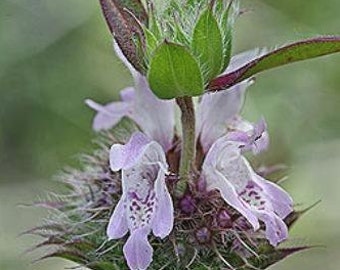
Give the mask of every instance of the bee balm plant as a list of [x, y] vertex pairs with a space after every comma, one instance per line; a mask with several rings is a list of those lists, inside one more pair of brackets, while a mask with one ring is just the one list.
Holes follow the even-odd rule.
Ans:
[[[94, 110], [93, 129], [99, 132], [100, 141], [98, 149], [91, 155], [84, 155], [82, 169], [67, 170], [60, 179], [69, 186], [69, 192], [58, 197], [58, 203], [51, 201], [46, 204], [56, 210], [42, 226], [29, 231], [46, 239], [36, 247], [54, 246], [54, 250], [43, 257], [62, 257], [95, 270], [133, 269], [264, 269], [298, 251], [309, 248], [305, 246], [284, 248], [279, 245], [288, 239], [290, 226], [304, 213], [294, 210], [293, 198], [278, 184], [266, 179], [267, 173], [251, 165], [247, 158], [267, 150], [269, 142], [266, 120], [260, 119], [254, 123], [246, 120], [240, 115], [245, 95], [254, 82], [254, 76], [263, 71], [290, 63], [340, 51], [340, 37], [329, 36], [312, 38], [281, 47], [273, 51], [255, 50], [232, 56], [233, 24], [240, 13], [236, 1], [220, 0], [125, 1], [119, 0], [99, 0], [103, 13], [114, 39], [114, 51], [130, 71], [135, 84], [120, 91], [121, 100], [100, 104], [92, 100], [86, 100], [87, 105]], [[176, 121], [176, 110], [180, 110], [180, 121]]]

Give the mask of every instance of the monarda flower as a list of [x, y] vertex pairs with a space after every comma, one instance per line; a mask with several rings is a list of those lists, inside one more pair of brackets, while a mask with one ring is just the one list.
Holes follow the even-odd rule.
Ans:
[[125, 145], [115, 144], [111, 147], [110, 156], [110, 166], [112, 171], [122, 171], [122, 196], [114, 210], [108, 225], [107, 232], [109, 239], [114, 239], [121, 238], [130, 230], [130, 235], [123, 249], [128, 264], [131, 269], [146, 269], [152, 261], [152, 248], [147, 239], [148, 234], [152, 231], [154, 235], [163, 238], [169, 235], [173, 227], [174, 213], [172, 200], [166, 185], [165, 180], [168, 166], [166, 162], [165, 153], [160, 144], [147, 138], [143, 133], [134, 133], [129, 142]]
[[340, 51], [340, 38], [329, 36], [300, 41], [269, 52], [254, 50], [231, 57], [232, 30], [235, 19], [240, 14], [237, 1], [217, 0], [128, 1], [99, 0], [103, 13], [114, 39], [116, 53], [133, 75], [134, 86], [120, 91], [121, 100], [102, 105], [88, 99], [86, 104], [97, 112], [93, 122], [93, 129], [99, 132], [96, 152], [82, 156], [81, 169], [68, 169], [58, 177], [68, 188], [65, 195], [51, 195], [51, 199], [37, 204], [54, 210], [45, 223], [26, 232], [38, 235], [45, 239], [35, 247], [55, 247], [42, 258], [59, 257], [67, 259], [93, 270], [143, 269], [264, 269], [290, 255], [307, 247], [283, 247], [279, 244], [287, 240], [289, 229], [305, 211], [294, 211], [292, 198], [277, 184], [265, 179], [272, 169], [254, 168], [247, 159], [249, 155], [256, 155], [266, 150], [269, 144], [267, 125], [263, 118], [255, 123], [244, 120], [240, 115], [245, 94], [257, 73], [286, 64]]
[[[135, 80], [135, 88], [129, 88], [122, 91], [122, 101], [113, 102], [103, 106], [88, 100], [87, 103], [93, 108], [98, 111], [93, 123], [94, 130], [110, 129], [117, 123], [117, 119], [127, 116], [136, 122], [144, 133], [134, 133], [126, 145], [113, 144], [110, 153], [111, 171], [122, 171], [122, 196], [114, 210], [107, 229], [108, 239], [115, 239], [123, 237], [129, 229], [130, 235], [123, 249], [128, 264], [131, 269], [146, 269], [152, 261], [152, 247], [147, 241], [147, 235], [152, 231], [154, 235], [163, 238], [169, 235], [173, 226], [173, 203], [167, 188], [165, 179], [169, 174], [167, 170], [166, 153], [173, 152], [178, 144], [175, 137], [174, 114], [175, 103], [171, 101], [163, 101], [154, 96], [149, 88], [145, 77], [137, 72], [117, 49], [117, 53], [130, 70]], [[193, 197], [208, 196], [209, 192], [216, 190], [220, 191], [221, 197], [225, 202], [224, 207], [231, 207], [233, 214], [244, 216], [252, 227], [254, 233], [260, 230], [260, 220], [265, 224], [265, 236], [273, 247], [288, 238], [288, 229], [283, 220], [293, 211], [292, 200], [287, 193], [275, 184], [268, 181], [256, 174], [242, 154], [250, 149], [255, 155], [268, 147], [268, 133], [263, 119], [254, 124], [242, 119], [239, 115], [247, 87], [253, 83], [250, 79], [234, 86], [230, 91], [204, 95], [198, 104], [196, 133], [198, 148], [202, 148], [203, 163], [198, 177], [205, 187], [200, 195], [195, 188], [188, 189], [183, 198], [174, 198], [175, 202], [180, 199], [179, 209], [185, 213], [194, 212], [193, 207], [196, 207]], [[213, 233], [207, 227], [197, 229], [195, 236], [200, 235], [199, 243], [203, 243], [202, 232], [207, 230], [207, 240]], [[134, 91], [134, 95], [139, 96], [138, 102], [124, 98], [126, 91]], [[123, 111], [118, 108], [125, 102], [127, 110]], [[145, 121], [138, 121], [140, 115], [144, 117]], [[150, 124], [152, 120], [156, 124], [152, 129]]]

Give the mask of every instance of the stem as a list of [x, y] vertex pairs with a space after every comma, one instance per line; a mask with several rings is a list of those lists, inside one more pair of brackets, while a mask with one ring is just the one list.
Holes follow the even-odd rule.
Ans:
[[182, 97], [176, 99], [176, 101], [181, 110], [182, 135], [181, 159], [180, 162], [179, 174], [182, 184], [189, 182], [190, 177], [190, 173], [195, 160], [196, 141], [195, 140], [195, 114], [193, 102], [191, 97]]

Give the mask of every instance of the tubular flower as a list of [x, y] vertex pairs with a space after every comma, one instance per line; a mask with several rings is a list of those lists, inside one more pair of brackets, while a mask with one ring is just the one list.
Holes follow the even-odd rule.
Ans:
[[292, 204], [292, 200], [288, 194], [278, 186], [264, 179], [255, 173], [246, 159], [242, 156], [241, 150], [251, 142], [232, 141], [228, 139], [228, 134], [215, 142], [210, 149], [203, 164], [202, 173], [207, 186], [207, 190], [219, 190], [224, 200], [246, 218], [252, 226], [255, 231], [260, 228], [259, 220], [264, 222], [266, 229], [266, 237], [274, 247], [288, 237], [288, 230], [286, 225], [282, 220], [293, 211]]
[[[130, 235], [125, 245], [123, 251], [130, 269], [146, 269], [152, 261], [153, 249], [147, 239], [150, 232], [162, 239], [169, 234], [173, 226], [173, 204], [165, 183], [165, 178], [168, 166], [166, 159], [169, 150], [174, 149], [175, 133], [175, 103], [171, 101], [163, 101], [154, 96], [149, 88], [146, 79], [133, 68], [116, 47], [117, 54], [130, 70], [135, 82], [135, 88], [127, 88], [120, 92], [122, 101], [113, 102], [103, 106], [88, 100], [87, 104], [97, 111], [93, 124], [95, 130], [108, 129], [114, 126], [123, 116], [127, 116], [136, 122], [143, 132], [133, 134], [129, 142], [125, 145], [114, 144], [110, 153], [111, 170], [115, 172], [121, 170], [123, 193], [111, 217], [107, 230], [108, 239], [119, 239], [130, 231]], [[240, 115], [246, 90], [254, 82], [250, 78], [224, 91], [203, 95], [198, 104], [196, 112], [196, 139], [203, 151], [203, 161], [200, 178], [205, 184], [205, 191], [219, 190], [223, 200], [250, 223], [250, 230], [256, 231], [261, 228], [260, 220], [265, 226], [265, 236], [274, 247], [288, 237], [288, 231], [283, 219], [292, 212], [292, 200], [284, 190], [256, 174], [242, 154], [249, 151], [256, 155], [268, 148], [269, 140], [266, 123], [263, 118], [255, 124], [242, 119]], [[194, 198], [187, 194], [179, 201], [181, 211], [187, 215], [196, 211], [197, 196]], [[233, 69], [258, 53], [248, 52], [233, 58], [228, 69]], [[230, 227], [234, 220], [230, 219], [226, 224], [223, 228]]]
[[266, 150], [269, 144], [267, 125], [263, 118], [256, 122], [249, 122], [240, 116], [248, 87], [254, 83], [254, 76], [261, 72], [290, 63], [340, 52], [340, 36], [325, 36], [299, 41], [268, 52], [256, 49], [232, 57], [234, 21], [244, 12], [239, 7], [239, 0], [174, 0], [168, 1], [136, 0], [99, 0], [101, 9], [113, 38], [115, 53], [131, 73], [134, 84], [120, 91], [120, 99], [103, 105], [87, 98], [86, 104], [96, 112], [92, 125], [95, 132], [103, 131], [97, 141], [99, 148], [91, 154], [81, 155], [81, 167], [67, 170], [59, 178], [68, 188], [64, 195], [53, 195], [51, 199], [36, 204], [57, 210], [43, 225], [26, 231], [45, 238], [35, 248], [53, 247], [42, 259], [53, 257], [69, 259], [89, 269], [98, 270], [130, 269], [135, 270], [158, 269], [265, 269], [292, 254], [309, 247], [282, 247], [278, 245], [288, 238], [288, 231], [306, 210], [294, 211], [292, 197], [276, 184], [264, 178], [281, 166], [253, 168], [246, 158], [246, 154], [256, 155]]
[[123, 249], [124, 254], [130, 269], [146, 269], [152, 261], [152, 256], [153, 250], [147, 238], [151, 230], [155, 236], [163, 238], [170, 234], [173, 226], [173, 207], [172, 200], [165, 183], [165, 176], [168, 166], [165, 159], [165, 153], [161, 146], [156, 142], [149, 139], [143, 134], [138, 132], [132, 135], [131, 139], [126, 145], [114, 144], [111, 149], [110, 154], [110, 166], [113, 171], [122, 171], [122, 196], [115, 208], [108, 225], [107, 232], [109, 239], [118, 239], [122, 237], [129, 231], [130, 235]]
[[97, 114], [93, 121], [93, 129], [97, 131], [103, 130], [107, 130], [113, 127], [124, 117], [128, 117], [137, 123], [144, 133], [155, 140], [162, 145], [165, 150], [169, 150], [174, 134], [174, 127], [175, 123], [174, 114], [174, 101], [164, 101], [159, 99], [153, 94], [148, 85], [146, 78], [136, 71], [125, 58], [116, 44], [115, 49], [117, 55], [127, 67], [130, 71], [134, 79], [135, 87], [130, 87], [123, 89], [120, 93], [122, 101], [117, 101], [109, 103], [105, 105], [101, 105], [91, 100], [85, 100], [88, 106], [97, 111]]

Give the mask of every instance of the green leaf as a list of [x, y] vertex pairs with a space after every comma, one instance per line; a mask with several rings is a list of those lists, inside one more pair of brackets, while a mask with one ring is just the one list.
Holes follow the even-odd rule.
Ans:
[[120, 269], [119, 267], [112, 262], [106, 262], [101, 261], [97, 262], [94, 262], [87, 265], [87, 268], [95, 270], [116, 270]]
[[319, 204], [322, 201], [317, 201], [317, 202], [306, 208], [298, 211], [295, 210], [287, 216], [284, 220], [284, 221], [288, 227], [290, 229], [303, 215], [308, 212]]
[[232, 39], [233, 21], [230, 17], [230, 15], [232, 8], [232, 4], [230, 4], [227, 9], [223, 12], [222, 16], [221, 25], [222, 32], [223, 48], [223, 61], [222, 72], [226, 69], [229, 64], [231, 57], [232, 43]]
[[262, 253], [258, 256], [251, 257], [247, 259], [247, 260], [249, 264], [249, 265], [244, 265], [243, 267], [238, 267], [238, 269], [242, 270], [246, 270], [250, 269], [249, 266], [250, 265], [251, 265], [256, 269], [266, 269], [270, 266], [279, 262], [287, 257], [299, 252], [309, 249], [310, 247], [306, 246], [302, 246], [300, 247], [282, 248], [278, 249], [270, 248], [270, 246], [268, 251], [264, 253]]
[[145, 27], [144, 31], [146, 46], [146, 57], [149, 58], [152, 54], [153, 51], [157, 48], [158, 42], [157, 38], [155, 36], [151, 31], [146, 28]]
[[221, 71], [223, 62], [223, 44], [222, 35], [218, 23], [215, 18], [213, 13], [209, 8], [206, 11], [202, 13], [194, 29], [192, 41], [192, 48], [196, 56], [198, 57], [203, 74], [204, 74], [205, 82], [209, 82], [213, 78], [218, 75]]
[[153, 92], [161, 99], [170, 99], [183, 96], [194, 96], [201, 95], [204, 89], [202, 76], [198, 64], [194, 58], [185, 47], [174, 43], [163, 42], [155, 51], [151, 60], [148, 75], [148, 81]]
[[254, 60], [246, 64], [242, 67], [232, 72], [214, 79], [209, 84], [208, 91], [213, 91], [224, 90], [260, 72], [294, 62], [313, 58], [334, 53], [340, 52], [340, 36], [334, 37], [320, 37], [297, 42], [280, 48]]
[[86, 264], [86, 259], [83, 254], [73, 250], [61, 249], [48, 254], [42, 257], [35, 261], [36, 262], [37, 262], [50, 258], [56, 257], [61, 258], [75, 262], [81, 264], [81, 265]]

